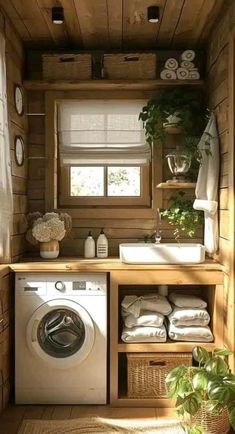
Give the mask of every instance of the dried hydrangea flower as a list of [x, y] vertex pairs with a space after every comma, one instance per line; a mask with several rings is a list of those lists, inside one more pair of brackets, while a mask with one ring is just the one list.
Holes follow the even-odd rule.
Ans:
[[51, 219], [46, 222], [48, 223], [46, 223], [50, 230], [50, 235], [52, 240], [56, 240], [61, 241], [64, 237], [66, 232], [65, 231], [64, 222], [57, 218], [51, 218]]
[[36, 240], [37, 240], [40, 242], [47, 242], [51, 241], [51, 231], [47, 224], [48, 223], [41, 222], [39, 223], [35, 223], [32, 229], [32, 234]]
[[51, 219], [55, 218], [59, 219], [59, 214], [54, 212], [50, 212], [46, 213], [43, 217], [44, 222], [45, 221], [49, 221]]

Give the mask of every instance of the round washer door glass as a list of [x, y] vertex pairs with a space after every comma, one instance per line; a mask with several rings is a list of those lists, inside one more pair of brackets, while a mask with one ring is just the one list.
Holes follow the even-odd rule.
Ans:
[[27, 328], [27, 342], [30, 349], [34, 354], [54, 366], [63, 368], [80, 363], [86, 358], [91, 351], [95, 340], [95, 334], [94, 325], [92, 319], [84, 307], [74, 301], [63, 299], [55, 299], [42, 304], [33, 314], [28, 323]]
[[39, 323], [37, 331], [37, 336], [39, 344], [44, 351], [52, 357], [61, 358], [69, 357], [77, 352], [81, 348], [84, 343], [85, 337], [85, 327], [80, 315], [66, 308], [57, 308], [46, 314]]

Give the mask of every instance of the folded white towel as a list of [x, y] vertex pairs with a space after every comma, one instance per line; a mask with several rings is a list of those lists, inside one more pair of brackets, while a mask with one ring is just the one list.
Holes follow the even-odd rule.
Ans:
[[164, 325], [160, 326], [162, 327], [135, 327], [131, 329], [127, 328], [124, 328], [121, 337], [122, 341], [127, 342], [166, 342], [167, 336], [166, 329]]
[[207, 303], [199, 297], [194, 295], [188, 294], [184, 294], [173, 292], [169, 294], [169, 299], [175, 306], [183, 308], [205, 308], [207, 307]]
[[214, 340], [213, 335], [209, 327], [207, 326], [203, 327], [195, 326], [187, 327], [184, 326], [178, 327], [172, 324], [169, 324], [169, 328], [168, 332], [170, 339], [177, 341], [184, 341], [207, 342], [211, 342]]
[[160, 74], [160, 78], [164, 80], [175, 80], [177, 79], [176, 72], [173, 70], [164, 69]]
[[199, 308], [184, 308], [174, 307], [172, 312], [168, 317], [169, 320], [171, 324], [178, 326], [206, 326], [210, 323], [210, 318], [209, 313], [205, 310], [207, 309]]
[[170, 58], [166, 60], [165, 64], [165, 68], [169, 70], [175, 70], [177, 69], [179, 65], [178, 66], [178, 61], [174, 58]]
[[196, 69], [192, 70], [190, 70], [189, 73], [188, 79], [193, 80], [199, 80], [200, 78], [200, 74], [198, 70]]
[[200, 199], [195, 199], [194, 203], [193, 204], [193, 208], [197, 210], [201, 210], [209, 213], [213, 215], [216, 214], [218, 206], [218, 202], [216, 201]]
[[181, 68], [178, 68], [176, 72], [177, 76], [178, 79], [185, 80], [189, 78], [189, 70], [185, 68], [179, 67]]
[[194, 63], [186, 60], [185, 60], [183, 61], [182, 61], [180, 65], [182, 68], [186, 68], [187, 70], [191, 70], [195, 69], [195, 67]]
[[191, 50], [186, 50], [182, 53], [181, 57], [182, 61], [193, 61], [195, 57], [195, 51]]
[[148, 311], [142, 311], [142, 312], [138, 318], [135, 318], [133, 314], [128, 314], [126, 317], [126, 312], [124, 312], [123, 318], [125, 326], [128, 328], [132, 328], [138, 326], [142, 326], [159, 327], [163, 325], [164, 317], [161, 313]]
[[138, 297], [135, 295], [125, 296], [122, 301], [121, 305], [124, 311], [124, 312], [132, 314], [137, 319], [140, 315], [140, 311], [146, 310], [154, 312], [158, 312], [164, 315], [170, 314], [172, 310], [171, 306], [166, 297], [162, 296], [158, 294], [146, 294], [148, 295]]

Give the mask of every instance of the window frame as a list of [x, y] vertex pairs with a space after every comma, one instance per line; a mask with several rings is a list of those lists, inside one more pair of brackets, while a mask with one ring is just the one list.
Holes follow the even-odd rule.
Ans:
[[[162, 150], [161, 146], [153, 147], [153, 154], [152, 163], [148, 166], [148, 179], [149, 193], [147, 203], [145, 198], [141, 203], [130, 203], [129, 197], [121, 198], [117, 205], [111, 202], [112, 197], [109, 204], [98, 205], [94, 203], [81, 204], [72, 204], [72, 202], [61, 205], [59, 190], [58, 156], [57, 129], [57, 120], [56, 116], [57, 110], [57, 105], [60, 100], [71, 99], [77, 100], [96, 99], [141, 99], [149, 100], [152, 96], [153, 91], [139, 90], [125, 90], [97, 90], [91, 91], [87, 90], [75, 91], [61, 91], [51, 90], [45, 92], [45, 125], [46, 149], [45, 156], [46, 160], [45, 175], [46, 184], [45, 193], [45, 211], [54, 210], [68, 212], [74, 218], [95, 218], [99, 219], [106, 218], [118, 218], [122, 219], [129, 218], [155, 218], [155, 215], [157, 207], [162, 207], [163, 199], [162, 190], [156, 189], [156, 185], [162, 182]], [[131, 196], [131, 201], [137, 198]], [[129, 200], [129, 205], [125, 200]], [[120, 202], [124, 199], [123, 203]]]

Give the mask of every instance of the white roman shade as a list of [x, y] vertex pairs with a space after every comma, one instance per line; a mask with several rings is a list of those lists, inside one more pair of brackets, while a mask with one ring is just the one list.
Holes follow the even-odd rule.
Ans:
[[76, 165], [143, 165], [148, 164], [151, 158], [151, 150], [149, 145], [145, 143], [145, 137], [142, 123], [138, 118], [141, 110], [146, 101], [142, 100], [69, 100], [67, 101], [62, 101], [58, 103], [58, 140], [61, 165], [69, 166]]

